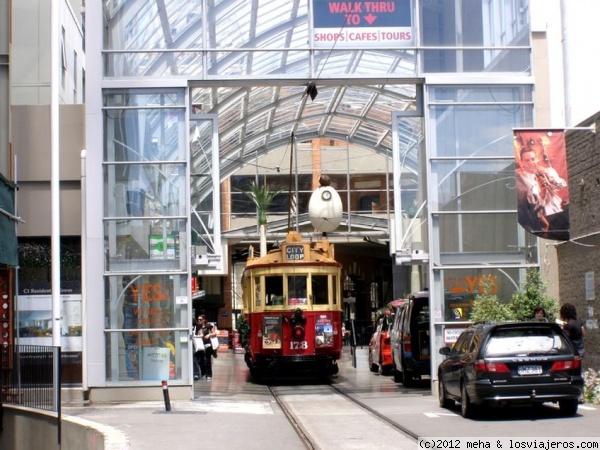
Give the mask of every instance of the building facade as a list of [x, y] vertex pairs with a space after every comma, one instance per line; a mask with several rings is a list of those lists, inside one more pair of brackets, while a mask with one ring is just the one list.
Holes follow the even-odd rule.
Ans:
[[[12, 313], [9, 342], [20, 344], [52, 345], [52, 331], [51, 228], [54, 206], [62, 219], [60, 228], [62, 251], [62, 282], [60, 298], [62, 317], [60, 336], [64, 352], [63, 365], [65, 383], [81, 384], [82, 366], [80, 244], [81, 227], [80, 154], [85, 145], [83, 121], [84, 117], [85, 65], [82, 1], [72, 0], [53, 2], [26, 0], [18, 2], [3, 1], [0, 6], [2, 22], [2, 79], [0, 83], [2, 94], [0, 137], [0, 172], [18, 187], [14, 195], [15, 233], [18, 237], [18, 249], [14, 256], [14, 263], [5, 268], [8, 274]], [[58, 136], [57, 152], [60, 160], [60, 193], [57, 197], [63, 206], [59, 208], [51, 194], [52, 167], [52, 138]], [[55, 105], [58, 120], [53, 126], [52, 111]], [[52, 51], [55, 40], [57, 52]]]
[[[220, 329], [233, 329], [240, 302], [238, 281], [248, 245], [258, 241], [256, 214], [244, 193], [251, 181], [287, 188], [269, 210], [269, 243], [279, 243], [287, 228], [288, 182], [291, 173], [297, 214], [294, 226], [310, 236], [305, 204], [321, 173], [331, 176], [344, 204], [344, 221], [330, 237], [343, 264], [349, 315], [369, 323], [373, 311], [388, 301], [426, 287], [431, 291], [432, 348], [441, 346], [467, 322], [469, 303], [478, 292], [481, 277], [492, 275], [496, 293], [505, 300], [523, 283], [527, 267], [541, 267], [553, 295], [559, 296], [556, 245], [527, 234], [517, 223], [513, 128], [570, 126], [586, 109], [576, 97], [585, 80], [574, 68], [580, 41], [569, 31], [594, 5], [566, 9], [566, 1], [510, 0], [352, 2], [305, 0], [284, 5], [276, 1], [165, 1], [163, 6], [141, 0], [115, 0], [85, 5], [85, 28], [81, 2], [60, 2], [60, 111], [62, 288], [62, 345], [79, 359], [81, 384], [92, 400], [145, 396], [161, 379], [168, 379], [174, 396], [189, 397], [192, 377], [189, 331], [193, 315], [204, 310]], [[49, 292], [50, 192], [50, 5], [45, 1], [0, 2], [0, 13], [14, 24], [38, 20], [40, 30], [13, 26], [13, 34], [0, 30], [0, 89], [10, 89], [9, 110], [0, 109], [3, 174], [10, 174], [13, 154], [19, 159], [19, 215], [27, 222], [17, 227], [22, 257], [18, 323], [21, 342], [45, 343], [44, 324], [51, 317]], [[570, 285], [561, 270], [560, 283]]]
[[[421, 286], [431, 291], [433, 347], [442, 345], [445, 328], [461, 326], [466, 318], [449, 305], [448, 293], [466, 303], [477, 293], [480, 278], [492, 274], [498, 294], [505, 299], [519, 286], [528, 267], [538, 267], [537, 241], [517, 225], [513, 177], [512, 128], [535, 126], [534, 46], [528, 1], [463, 2], [409, 1], [377, 2], [374, 22], [368, 24], [358, 10], [346, 11], [344, 3], [315, 0], [292, 3], [227, 1], [211, 3], [199, 0], [187, 2], [165, 2], [164, 9], [144, 1], [116, 1], [87, 5], [86, 38], [87, 91], [86, 104], [85, 226], [83, 233], [85, 308], [88, 319], [83, 335], [87, 361], [84, 383], [92, 399], [113, 395], [122, 386], [146, 388], [167, 376], [173, 391], [189, 396], [191, 381], [189, 327], [195, 306], [193, 289], [200, 279], [203, 293], [235, 296], [233, 254], [254, 238], [252, 212], [236, 201], [249, 179], [274, 181], [279, 173], [297, 175], [299, 214], [303, 213], [302, 200], [320, 174], [333, 175], [346, 207], [346, 221], [330, 238], [351, 255], [368, 239], [387, 249], [392, 297], [402, 296]], [[366, 270], [352, 255], [345, 265], [349, 279]], [[275, 243], [282, 233], [273, 209], [268, 239]], [[307, 148], [301, 167], [288, 164], [291, 148], [301, 154]], [[220, 307], [216, 319], [223, 329], [234, 311]], [[365, 11], [376, 6], [371, 2], [358, 2]], [[364, 282], [372, 287], [373, 274]]]

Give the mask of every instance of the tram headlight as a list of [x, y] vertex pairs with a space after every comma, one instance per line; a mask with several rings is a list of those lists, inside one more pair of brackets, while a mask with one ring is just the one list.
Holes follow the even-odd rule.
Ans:
[[292, 337], [297, 340], [302, 340], [305, 336], [305, 329], [304, 325], [306, 324], [306, 317], [304, 317], [301, 309], [297, 308], [292, 315], [289, 320], [292, 328]]
[[304, 339], [305, 335], [305, 330], [303, 326], [299, 325], [295, 325], [292, 329], [292, 337], [297, 340], [301, 340]]

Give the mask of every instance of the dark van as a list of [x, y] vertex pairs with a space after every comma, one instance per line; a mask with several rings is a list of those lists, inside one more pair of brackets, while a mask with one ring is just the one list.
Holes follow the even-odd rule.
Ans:
[[425, 291], [409, 295], [409, 300], [396, 308], [394, 319], [390, 332], [390, 338], [392, 354], [394, 381], [403, 383], [407, 387], [414, 385], [415, 381], [431, 374], [430, 365], [430, 325], [429, 292]]

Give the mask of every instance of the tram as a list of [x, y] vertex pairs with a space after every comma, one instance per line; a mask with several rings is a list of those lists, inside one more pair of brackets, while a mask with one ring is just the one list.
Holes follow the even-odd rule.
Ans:
[[[244, 314], [249, 324], [250, 330], [245, 359], [254, 380], [260, 382], [265, 379], [308, 377], [327, 379], [338, 372], [337, 360], [341, 357], [342, 344], [341, 264], [335, 259], [334, 245], [328, 241], [324, 232], [316, 239], [306, 240], [296, 231], [288, 231], [285, 241], [277, 248], [255, 257], [251, 248], [242, 279]], [[313, 192], [309, 205], [309, 213], [313, 227], [321, 231], [331, 229], [332, 223], [337, 227], [341, 218], [341, 199], [333, 188], [323, 185]]]

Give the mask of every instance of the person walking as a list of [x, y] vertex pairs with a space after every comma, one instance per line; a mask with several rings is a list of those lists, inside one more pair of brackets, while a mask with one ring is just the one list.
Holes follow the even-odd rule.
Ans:
[[200, 366], [201, 354], [205, 351], [203, 345], [197, 345], [195, 337], [202, 337], [201, 333], [202, 327], [202, 316], [199, 315], [196, 320], [196, 322], [193, 327], [192, 334], [193, 347], [194, 351], [193, 360], [193, 374], [194, 380], [198, 380], [202, 377], [201, 364]]
[[212, 348], [211, 339], [217, 337], [216, 327], [206, 320], [206, 316], [200, 315], [199, 317], [201, 321], [201, 327], [199, 330], [199, 334], [202, 338], [204, 346], [204, 351], [198, 352], [199, 356], [199, 362], [201, 373], [206, 379], [208, 381], [212, 381], [212, 360], [214, 349]]
[[578, 349], [580, 356], [584, 357], [584, 349], [583, 338], [585, 335], [585, 329], [583, 321], [577, 316], [577, 312], [575, 306], [570, 303], [566, 303], [561, 306], [559, 313], [563, 322], [562, 327], [569, 337], [569, 338]]

